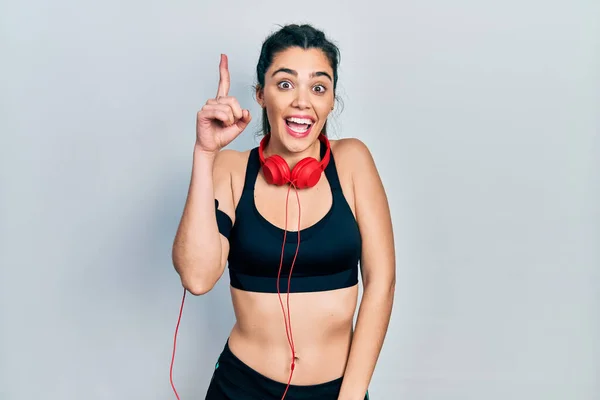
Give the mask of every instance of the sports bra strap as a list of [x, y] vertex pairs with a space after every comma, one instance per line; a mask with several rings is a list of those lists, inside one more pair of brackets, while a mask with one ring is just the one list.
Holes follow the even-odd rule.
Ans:
[[[332, 190], [336, 190], [341, 189], [341, 187], [337, 170], [335, 163], [333, 152], [330, 149], [330, 159], [328, 164], [324, 171], [330, 186]], [[321, 142], [321, 150], [320, 154], [322, 160], [326, 152], [326, 145]]]
[[247, 163], [244, 186], [243, 191], [250, 190], [250, 191], [254, 190], [256, 179], [260, 170], [261, 166], [258, 151], [258, 147], [256, 147], [251, 150]]

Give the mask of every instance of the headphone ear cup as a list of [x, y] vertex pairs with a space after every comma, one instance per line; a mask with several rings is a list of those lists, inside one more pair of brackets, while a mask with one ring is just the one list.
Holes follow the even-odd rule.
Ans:
[[286, 183], [290, 180], [290, 171], [288, 165], [283, 158], [278, 155], [274, 155], [267, 158], [263, 165], [263, 172], [266, 180], [269, 184], [282, 185]]
[[292, 180], [300, 190], [301, 189], [312, 187], [316, 185], [320, 179], [322, 171], [323, 171], [320, 164], [316, 159], [310, 157], [301, 160], [297, 163], [292, 172]]

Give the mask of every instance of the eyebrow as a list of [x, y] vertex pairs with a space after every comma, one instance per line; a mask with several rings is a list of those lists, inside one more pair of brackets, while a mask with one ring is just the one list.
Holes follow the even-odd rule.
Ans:
[[[280, 68], [273, 72], [274, 73], [270, 76], [273, 76], [280, 72], [287, 73], [293, 75], [297, 77], [298, 73], [294, 70], [287, 68]], [[333, 80], [331, 76], [327, 72], [321, 71], [317, 71], [310, 74], [310, 78], [316, 77], [319, 76], [324, 76], [328, 78], [332, 83], [334, 81]]]

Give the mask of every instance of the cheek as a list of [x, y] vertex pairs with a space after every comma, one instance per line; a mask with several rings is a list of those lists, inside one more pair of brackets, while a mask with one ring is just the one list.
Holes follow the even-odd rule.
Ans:
[[333, 105], [329, 102], [322, 102], [324, 103], [320, 104], [317, 110], [318, 115], [320, 119], [325, 119], [328, 117], [332, 110]]
[[280, 112], [284, 107], [285, 109], [285, 104], [289, 101], [284, 94], [272, 90], [265, 93], [265, 103], [267, 107], [270, 112]]
[[273, 101], [269, 101], [271, 102], [266, 102], [267, 107], [266, 108], [267, 114], [269, 121], [280, 121], [282, 116], [283, 112], [281, 105]]

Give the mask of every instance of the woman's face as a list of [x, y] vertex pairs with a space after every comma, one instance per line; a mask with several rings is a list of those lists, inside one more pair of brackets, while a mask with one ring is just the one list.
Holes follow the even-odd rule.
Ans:
[[265, 75], [264, 88], [258, 88], [257, 99], [260, 105], [266, 108], [267, 114], [271, 128], [272, 139], [276, 140], [290, 152], [300, 152], [306, 149], [316, 141], [334, 105], [333, 72], [328, 59], [320, 49], [311, 49], [305, 50], [298, 47], [293, 47], [277, 54]]

